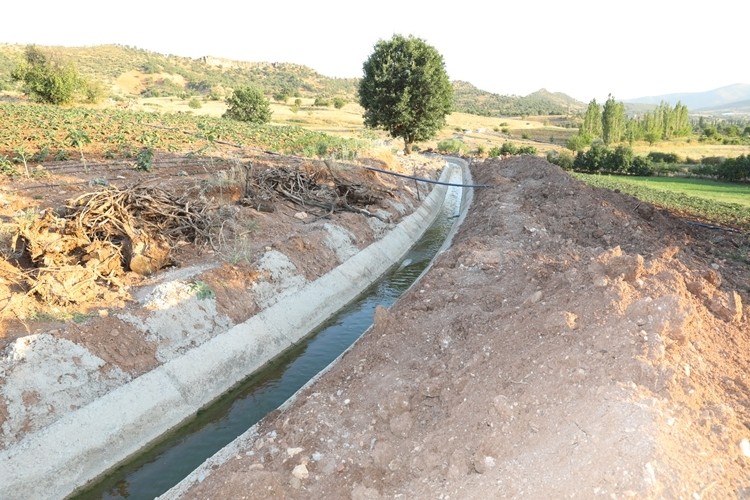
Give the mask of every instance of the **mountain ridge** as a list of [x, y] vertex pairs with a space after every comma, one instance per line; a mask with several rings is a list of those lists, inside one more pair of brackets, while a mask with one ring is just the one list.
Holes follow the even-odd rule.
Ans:
[[[359, 78], [341, 78], [325, 76], [310, 67], [294, 63], [242, 61], [211, 55], [194, 58], [159, 53], [135, 47], [113, 44], [79, 47], [37, 46], [57, 56], [74, 61], [82, 73], [100, 80], [115, 88], [117, 79], [128, 72], [138, 72], [147, 85], [142, 86], [140, 95], [169, 95], [192, 94], [223, 98], [229, 90], [244, 85], [255, 85], [272, 95], [284, 92], [299, 96], [328, 97], [340, 96], [356, 102]], [[561, 92], [552, 92], [543, 87], [525, 96], [503, 95], [480, 89], [469, 82], [454, 79], [454, 111], [487, 116], [574, 115], [583, 112], [588, 105]], [[746, 101], [750, 99], [750, 84], [734, 84], [703, 92], [665, 94], [624, 100], [625, 105], [654, 106], [663, 101], [675, 104], [679, 101], [686, 105], [691, 112], [711, 112], [722, 114], [738, 112], [750, 114]], [[0, 47], [0, 91], [18, 88], [9, 75], [22, 56], [25, 45], [2, 43]], [[176, 85], [169, 75], [179, 75], [185, 82], [184, 86]]]
[[710, 111], [716, 109], [720, 109], [731, 110], [736, 107], [746, 107], [746, 102], [743, 106], [742, 102], [750, 100], [750, 84], [738, 83], [733, 84], [705, 91], [697, 92], [685, 92], [651, 96], [647, 96], [625, 100], [624, 103], [635, 104], [657, 105], [664, 101], [674, 106], [678, 101], [687, 106], [691, 112]]

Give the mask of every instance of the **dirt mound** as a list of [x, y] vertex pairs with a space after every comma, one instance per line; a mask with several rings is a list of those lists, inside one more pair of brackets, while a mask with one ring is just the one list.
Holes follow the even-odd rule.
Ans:
[[747, 235], [720, 232], [696, 226], [622, 194], [587, 187], [545, 161], [531, 156], [473, 164], [474, 181], [494, 187], [477, 190], [473, 207], [448, 251], [439, 257], [431, 271], [390, 310], [378, 309], [373, 329], [331, 370], [284, 411], [266, 418], [234, 457], [188, 491], [189, 498], [209, 496], [371, 498], [486, 498], [490, 497], [555, 498], [566, 496], [721, 498], [750, 496], [750, 405], [747, 370], [750, 358], [748, 291], [750, 268], [736, 252], [750, 244]]

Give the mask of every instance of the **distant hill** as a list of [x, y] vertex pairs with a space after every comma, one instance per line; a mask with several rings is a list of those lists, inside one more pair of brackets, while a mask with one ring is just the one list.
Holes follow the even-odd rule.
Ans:
[[702, 92], [686, 93], [678, 93], [655, 96], [642, 97], [625, 101], [625, 103], [658, 105], [663, 101], [675, 106], [678, 101], [687, 106], [690, 112], [705, 112], [709, 110], [724, 110], [724, 112], [736, 112], [741, 108], [747, 108], [747, 101], [750, 100], [750, 84], [741, 84], [736, 84]]
[[[210, 56], [195, 59], [161, 54], [127, 46], [115, 45], [101, 45], [89, 47], [38, 47], [60, 58], [73, 61], [81, 72], [110, 86], [112, 94], [124, 96], [157, 96], [189, 94], [223, 96], [231, 89], [246, 85], [254, 85], [261, 88], [269, 95], [287, 88], [301, 97], [343, 97], [356, 102], [359, 78], [346, 79], [326, 77], [307, 67], [295, 64], [260, 62], [245, 62]], [[583, 111], [586, 105], [562, 93], [552, 93], [542, 89], [527, 96], [504, 96], [484, 91], [467, 82], [453, 81], [455, 100], [454, 107], [456, 111], [486, 116], [565, 115]], [[0, 90], [13, 88], [15, 84], [10, 77], [10, 72], [22, 58], [25, 46], [0, 44]]]
[[718, 116], [741, 115], [745, 117], [750, 116], [750, 100], [745, 100], [741, 101], [738, 101], [718, 106], [698, 109], [694, 111], [695, 114], [711, 116]]
[[542, 89], [527, 96], [515, 96], [499, 95], [481, 90], [470, 83], [462, 81], [454, 81], [454, 107], [456, 111], [486, 116], [554, 115], [561, 115], [572, 114], [585, 110], [586, 105], [562, 93], [552, 93], [546, 90]]
[[[156, 53], [132, 47], [117, 45], [101, 45], [89, 47], [38, 47], [43, 50], [68, 60], [74, 61], [80, 72], [112, 86], [114, 92], [128, 93], [132, 89], [132, 85], [119, 86], [121, 78], [142, 80], [138, 92], [147, 95], [173, 95], [180, 92], [207, 94], [247, 85], [255, 85], [271, 93], [287, 88], [302, 95], [355, 98], [357, 79], [347, 79], [326, 77], [305, 66], [283, 63], [260, 63], [242, 62], [210, 57], [196, 59]], [[0, 87], [10, 85], [10, 71], [23, 56], [24, 45], [0, 45]]]

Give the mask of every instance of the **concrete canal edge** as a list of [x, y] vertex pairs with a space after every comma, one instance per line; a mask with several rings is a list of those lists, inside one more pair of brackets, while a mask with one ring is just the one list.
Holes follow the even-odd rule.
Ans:
[[[258, 424], [254, 424], [245, 432], [206, 460], [179, 483], [156, 499], [161, 500], [176, 500], [182, 498], [191, 487], [201, 482], [220, 466], [233, 458], [250, 443], [256, 439]], [[443, 244], [432, 261], [423, 271], [411, 286], [415, 286], [423, 275], [428, 272], [437, 256], [449, 248], [456, 232], [465, 218], [473, 199], [473, 189], [467, 189], [461, 198], [458, 216], [452, 228], [449, 232]], [[318, 373], [299, 389], [286, 401], [278, 408], [282, 410], [288, 407], [297, 399], [297, 395], [314, 383], [334, 366], [356, 343], [356, 340], [352, 345], [339, 355], [325, 368]], [[472, 181], [468, 166], [462, 163], [461, 179], [464, 184], [471, 184]]]
[[[69, 495], [126, 460], [193, 416], [229, 390], [301, 340], [344, 305], [352, 300], [402, 258], [437, 217], [448, 189], [446, 185], [435, 185], [425, 202], [385, 236], [294, 294], [286, 297], [248, 320], [209, 340], [201, 345], [118, 388], [0, 452], [0, 488], [5, 499], [60, 498]], [[442, 172], [441, 181], [464, 178], [469, 169], [464, 164], [456, 175], [456, 165], [450, 165]]]

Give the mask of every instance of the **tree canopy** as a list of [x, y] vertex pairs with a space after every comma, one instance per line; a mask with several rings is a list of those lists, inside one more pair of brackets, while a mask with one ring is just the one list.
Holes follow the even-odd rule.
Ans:
[[606, 145], [620, 142], [625, 135], [626, 120], [624, 104], [620, 102], [615, 101], [614, 97], [610, 94], [604, 105], [601, 118], [602, 126], [602, 139]]
[[268, 123], [271, 119], [271, 114], [270, 103], [261, 90], [254, 87], [243, 87], [235, 90], [231, 96], [226, 99], [228, 108], [223, 117], [256, 124], [261, 124]]
[[422, 39], [411, 36], [394, 35], [389, 41], [381, 40], [375, 45], [374, 51], [363, 65], [364, 74], [359, 86], [359, 100], [364, 109], [364, 120], [366, 127], [386, 129], [392, 137], [404, 139], [406, 155], [410, 153], [413, 142], [432, 139], [445, 123], [445, 117], [452, 109], [453, 89], [446, 72], [442, 56]]
[[33, 45], [28, 45], [25, 51], [25, 59], [13, 70], [11, 77], [15, 80], [24, 81], [24, 92], [30, 96], [35, 101], [53, 104], [68, 104], [81, 97], [91, 101], [97, 100], [99, 91], [80, 75], [74, 66], [70, 63], [64, 63], [50, 57]]

